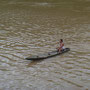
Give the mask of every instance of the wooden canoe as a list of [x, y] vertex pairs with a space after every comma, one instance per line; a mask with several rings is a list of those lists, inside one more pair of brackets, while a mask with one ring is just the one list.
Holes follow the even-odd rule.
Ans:
[[45, 54], [35, 55], [25, 58], [28, 60], [38, 60], [45, 59], [59, 55], [60, 55], [69, 51], [70, 51], [70, 48], [66, 48], [64, 49], [60, 52], [57, 50], [51, 52], [43, 53]]

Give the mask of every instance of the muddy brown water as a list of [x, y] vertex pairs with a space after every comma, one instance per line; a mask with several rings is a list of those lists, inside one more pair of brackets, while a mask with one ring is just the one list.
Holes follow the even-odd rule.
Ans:
[[[0, 4], [0, 90], [90, 90], [90, 5], [89, 0], [87, 1], [89, 2], [71, 2], [74, 0], [70, 0], [70, 2], [65, 2], [62, 1], [57, 3], [43, 2], [32, 2], [34, 3], [24, 1], [22, 2], [17, 2], [14, 0], [10, 2], [4, 2]], [[70, 47], [71, 51], [62, 55], [51, 58], [45, 60], [37, 61], [29, 61], [24, 59], [30, 55], [34, 55], [54, 50], [58, 45], [58, 40], [62, 38], [64, 39], [65, 47]]]

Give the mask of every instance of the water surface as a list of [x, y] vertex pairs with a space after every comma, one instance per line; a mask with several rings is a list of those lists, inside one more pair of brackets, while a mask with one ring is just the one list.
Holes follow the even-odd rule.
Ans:
[[[25, 0], [21, 1], [15, 1], [17, 0], [9, 1], [7, 0], [6, 2], [2, 2], [0, 5], [0, 89], [3, 90], [73, 90], [89, 90], [90, 88], [90, 6], [89, 1], [82, 2], [82, 1], [76, 2], [78, 1], [70, 0], [69, 2], [65, 1], [66, 2], [61, 1], [45, 2], [47, 1], [41, 2], [42, 1], [36, 2], [29, 2], [31, 1], [26, 2]], [[43, 53], [54, 50], [58, 45], [58, 40], [62, 38], [64, 39], [65, 47], [70, 47], [71, 51], [60, 56], [55, 57], [40, 61], [28, 61], [24, 59], [29, 56], [38, 54]]]

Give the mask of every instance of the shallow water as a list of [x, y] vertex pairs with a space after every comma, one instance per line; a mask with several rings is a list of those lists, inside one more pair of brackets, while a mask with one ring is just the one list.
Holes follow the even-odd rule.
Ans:
[[[13, 0], [12, 2], [4, 3], [6, 2], [1, 3], [0, 8], [0, 90], [89, 90], [90, 88], [90, 4], [87, 2], [80, 2], [82, 3], [76, 2], [56, 2], [52, 3], [44, 2], [27, 2], [23, 0], [23, 2], [17, 2]], [[54, 50], [58, 46], [58, 42], [60, 38], [64, 38], [65, 47], [70, 47], [71, 51], [60, 56], [58, 56], [44, 60], [38, 61], [28, 61], [24, 59], [30, 55], [34, 55]]]

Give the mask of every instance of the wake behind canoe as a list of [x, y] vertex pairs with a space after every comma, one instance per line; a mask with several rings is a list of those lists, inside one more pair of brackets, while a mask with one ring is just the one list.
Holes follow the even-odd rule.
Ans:
[[45, 59], [59, 55], [64, 53], [70, 51], [70, 48], [66, 48], [64, 49], [60, 52], [56, 50], [51, 52], [46, 53], [38, 55], [34, 55], [30, 57], [25, 58], [28, 60], [38, 60]]

